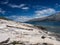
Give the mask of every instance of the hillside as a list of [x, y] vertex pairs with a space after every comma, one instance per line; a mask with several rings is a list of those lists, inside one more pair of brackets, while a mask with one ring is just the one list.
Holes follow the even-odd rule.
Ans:
[[0, 19], [8, 20], [12, 20], [10, 19], [9, 19], [3, 16], [0, 16]]
[[36, 26], [29, 24], [16, 22], [2, 19], [0, 19], [0, 45], [5, 44], [10, 44], [15, 43], [13, 44], [18, 43], [22, 45], [60, 45], [60, 39], [59, 41], [60, 37], [60, 36], [55, 34], [56, 33], [49, 32], [44, 29], [41, 29], [41, 27]]
[[32, 20], [30, 20], [26, 22], [38, 21], [60, 21], [60, 13], [57, 13], [46, 17], [40, 18], [30, 19]]

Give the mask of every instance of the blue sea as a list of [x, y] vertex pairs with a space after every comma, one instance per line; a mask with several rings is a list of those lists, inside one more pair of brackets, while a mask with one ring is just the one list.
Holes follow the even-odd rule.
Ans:
[[60, 22], [56, 22], [50, 21], [46, 21], [38, 22], [40, 21], [36, 21], [34, 22], [27, 22], [27, 23], [40, 26], [44, 27], [49, 31], [55, 32], [56, 33], [60, 33]]

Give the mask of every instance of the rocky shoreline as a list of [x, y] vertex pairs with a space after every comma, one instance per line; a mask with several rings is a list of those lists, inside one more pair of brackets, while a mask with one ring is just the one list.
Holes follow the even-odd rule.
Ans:
[[[60, 41], [59, 38], [60, 40], [60, 35], [58, 35], [54, 33], [47, 31], [45, 31], [47, 30], [41, 27], [36, 26], [29, 24], [16, 22], [2, 19], [0, 19], [0, 45], [6, 45], [4, 44], [8, 45], [12, 45], [11, 44], [14, 45], [15, 44], [16, 45], [20, 45], [20, 44], [23, 45], [60, 45]], [[17, 44], [18, 42], [19, 44]], [[12, 43], [13, 43], [14, 44], [12, 44]]]

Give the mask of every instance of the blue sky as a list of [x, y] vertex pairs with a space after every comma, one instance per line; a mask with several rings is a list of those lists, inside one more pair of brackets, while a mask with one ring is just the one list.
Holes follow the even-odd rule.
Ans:
[[0, 0], [0, 16], [4, 16], [8, 18], [13, 19], [13, 20], [22, 22], [32, 19], [36, 18], [40, 18], [54, 14], [58, 12], [60, 12], [60, 0]]

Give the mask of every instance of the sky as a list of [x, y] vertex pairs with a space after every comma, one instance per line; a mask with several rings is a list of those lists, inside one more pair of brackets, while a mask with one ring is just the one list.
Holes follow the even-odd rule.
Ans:
[[12, 19], [16, 21], [22, 22], [27, 21], [31, 19], [38, 18], [42, 18], [48, 16], [49, 16], [58, 12], [60, 12], [60, 0], [0, 0], [0, 16], [4, 16], [10, 19]]

